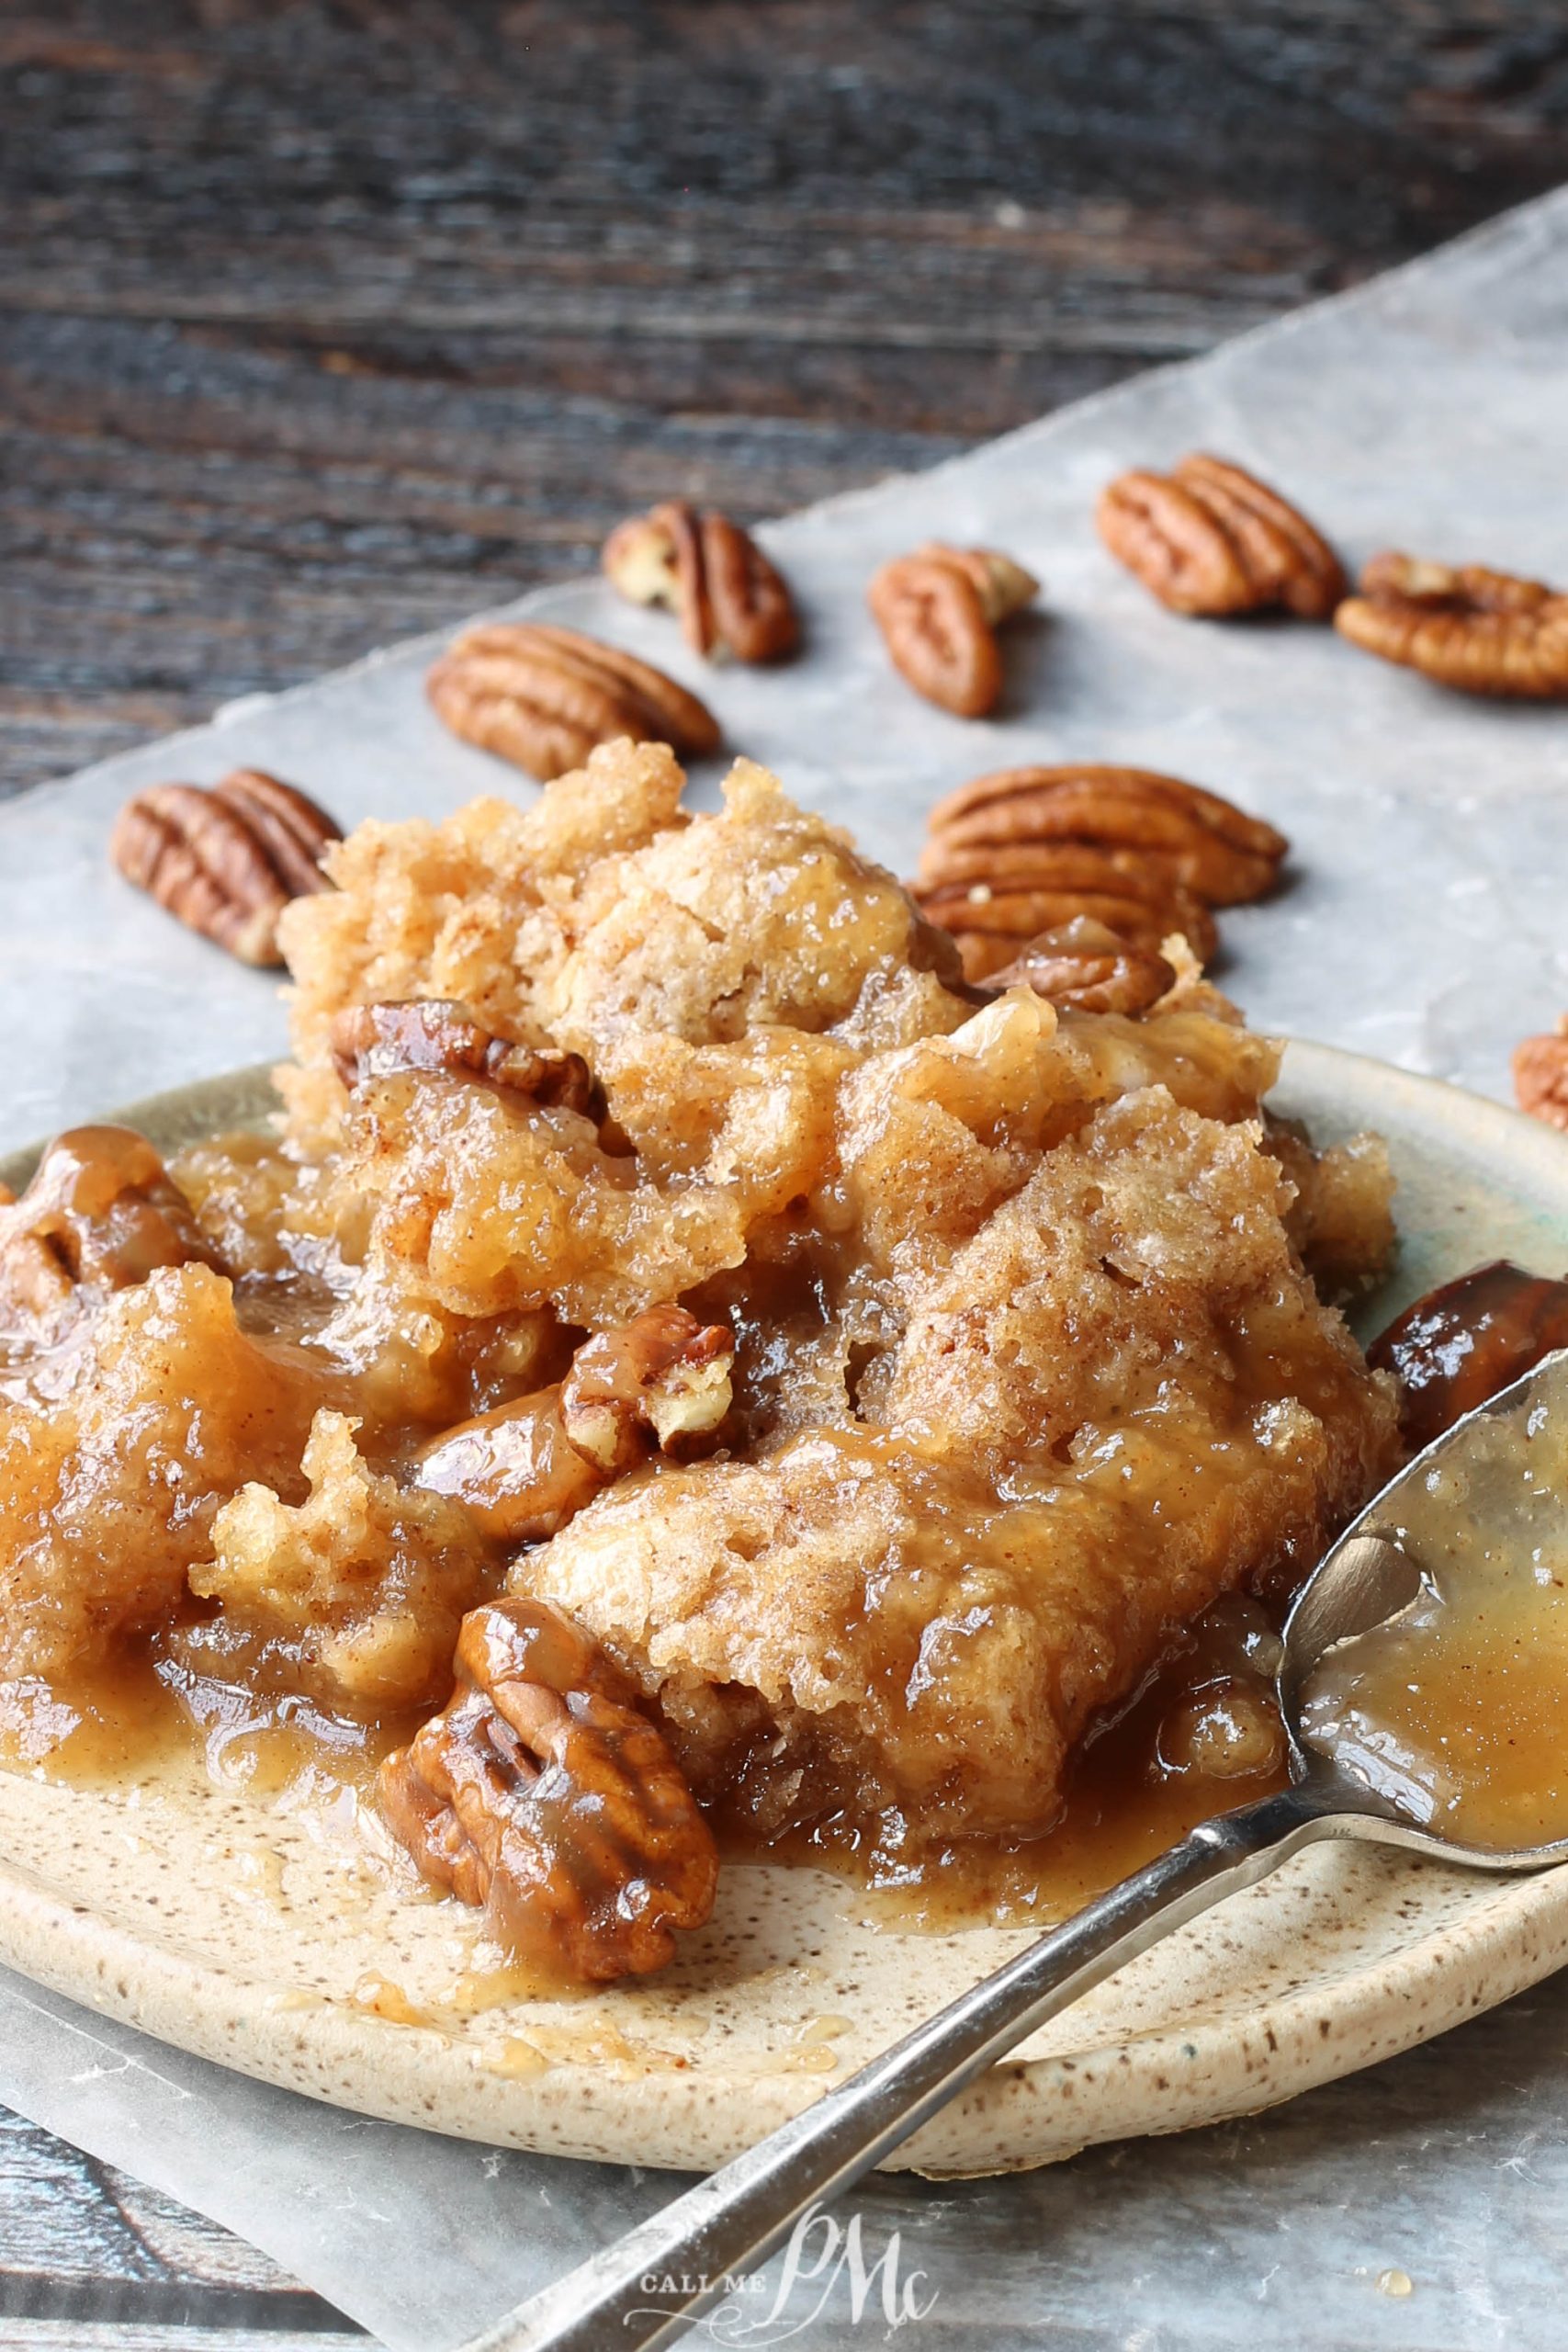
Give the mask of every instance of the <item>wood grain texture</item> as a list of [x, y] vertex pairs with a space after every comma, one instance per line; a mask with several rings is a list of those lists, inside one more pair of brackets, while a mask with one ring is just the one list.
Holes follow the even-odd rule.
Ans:
[[[1152, 363], [1180, 356], [1419, 252], [1562, 176], [1568, 120], [1568, 21], [1558, 0], [0, 0], [0, 791], [20, 788], [199, 716], [237, 693], [281, 685], [592, 561], [608, 525], [659, 494], [702, 494], [752, 518], [935, 459]], [[364, 2340], [239, 2241], [15, 2119], [0, 2115], [0, 2347], [316, 2347]]]
[[127, 2352], [171, 2352], [220, 2342], [228, 2352], [264, 2342], [271, 2352], [308, 2344], [316, 2352], [367, 2340], [326, 2304], [301, 2290], [260, 2252], [132, 2178], [0, 2109], [0, 2352], [25, 2346], [125, 2346]]
[[553, 576], [590, 566], [605, 526], [655, 493], [702, 492], [753, 517], [937, 458], [1153, 361], [1179, 356], [1425, 248], [1561, 175], [1568, 110], [1568, 28], [1558, 0], [1384, 0], [1372, 32], [1360, 0], [998, 0], [982, 12], [934, 0], [692, 0], [689, 6], [588, 0], [9, 0], [0, 10], [0, 411], [6, 426], [0, 527], [0, 788], [21, 786]]

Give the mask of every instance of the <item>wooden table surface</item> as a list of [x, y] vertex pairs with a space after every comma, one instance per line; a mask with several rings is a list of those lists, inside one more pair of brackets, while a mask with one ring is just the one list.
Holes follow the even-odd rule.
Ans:
[[[604, 531], [626, 511], [679, 490], [753, 518], [937, 458], [1148, 365], [1180, 356], [1416, 253], [1562, 178], [1568, 155], [1568, 17], [1551, 0], [1077, 0], [967, 7], [959, 0], [691, 0], [683, 6], [592, 1], [0, 0], [0, 793], [23, 789], [211, 710], [592, 563]], [[325, 2346], [345, 2324], [227, 2234], [0, 2111], [0, 2346]]]

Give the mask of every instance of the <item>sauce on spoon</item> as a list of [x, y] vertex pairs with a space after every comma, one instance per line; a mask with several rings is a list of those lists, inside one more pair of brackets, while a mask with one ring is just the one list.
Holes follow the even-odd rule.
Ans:
[[1408, 1607], [1381, 1625], [1334, 1645], [1307, 1682], [1302, 1711], [1303, 1736], [1422, 1826], [1483, 1847], [1523, 1848], [1568, 1838], [1568, 1384], [1525, 1413], [1478, 1420], [1456, 1453], [1437, 1458], [1422, 1478], [1399, 1495], [1399, 1520], [1368, 1530], [1399, 1543], [1421, 1573], [1420, 1589]]

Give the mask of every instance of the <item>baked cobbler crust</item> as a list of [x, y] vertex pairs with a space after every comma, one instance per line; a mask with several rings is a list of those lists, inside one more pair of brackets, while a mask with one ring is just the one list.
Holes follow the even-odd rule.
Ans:
[[[976, 1008], [949, 941], [839, 829], [795, 806], [764, 770], [739, 762], [718, 814], [688, 817], [668, 751], [618, 743], [525, 808], [480, 800], [442, 822], [367, 823], [328, 855], [333, 888], [284, 913], [295, 1043], [278, 1136], [200, 1146], [173, 1163], [189, 1254], [123, 1288], [79, 1281], [41, 1334], [21, 1294], [39, 1279], [37, 1204], [0, 1207], [5, 1402], [0, 1414], [0, 1673], [54, 1677], [138, 1639], [180, 1665], [363, 1716], [444, 1699], [461, 1618], [488, 1600], [555, 1605], [597, 1639], [708, 1810], [770, 1839], [798, 1832], [909, 1862], [954, 1838], [1032, 1838], [1056, 1815], [1076, 1742], [1139, 1686], [1177, 1632], [1224, 1593], [1290, 1582], [1394, 1465], [1393, 1385], [1371, 1373], [1302, 1260], [1313, 1249], [1337, 1285], [1361, 1281], [1388, 1248], [1387, 1169], [1370, 1142], [1322, 1161], [1300, 1136], [1265, 1137], [1260, 1107], [1279, 1059], [1168, 941], [1174, 986], [1140, 1015], [1061, 1012], [1022, 987]], [[679, 1305], [692, 1392], [599, 1460], [569, 1404], [595, 1348]], [[548, 1508], [501, 1491], [549, 1458]]]

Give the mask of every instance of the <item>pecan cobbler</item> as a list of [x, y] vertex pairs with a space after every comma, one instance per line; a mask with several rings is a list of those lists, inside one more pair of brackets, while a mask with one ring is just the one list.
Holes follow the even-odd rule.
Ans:
[[61, 1137], [0, 1227], [0, 1677], [56, 1694], [135, 1654], [176, 1697], [231, 1686], [309, 1724], [373, 1727], [381, 1815], [428, 1882], [490, 1912], [513, 1951], [586, 1979], [656, 1967], [713, 1902], [716, 1837], [911, 1875], [988, 1840], [1017, 1848], [1052, 1830], [1080, 1743], [1135, 1695], [1190, 1624], [1225, 1597], [1287, 1590], [1397, 1461], [1395, 1396], [1324, 1297], [1373, 1272], [1391, 1243], [1386, 1163], [1367, 1139], [1324, 1154], [1260, 1114], [1278, 1061], [1170, 939], [1128, 1011], [1058, 1008], [1029, 978], [984, 997], [900, 886], [752, 764], [736, 765], [719, 815], [688, 817], [670, 751], [620, 742], [525, 808], [482, 799], [443, 822], [367, 823], [327, 854], [333, 884], [282, 913], [296, 1039], [277, 1133], [205, 1142], [171, 1160], [112, 1126]]

